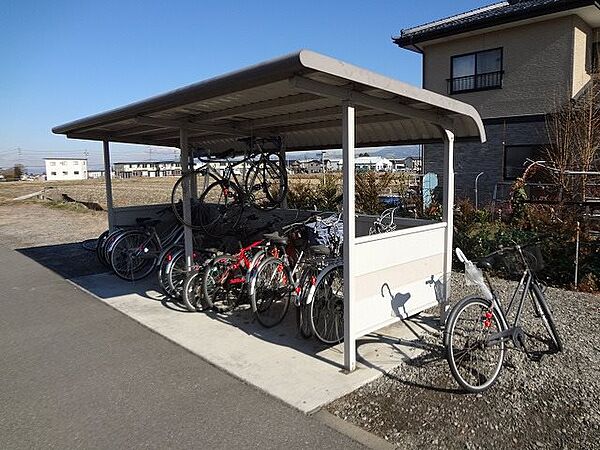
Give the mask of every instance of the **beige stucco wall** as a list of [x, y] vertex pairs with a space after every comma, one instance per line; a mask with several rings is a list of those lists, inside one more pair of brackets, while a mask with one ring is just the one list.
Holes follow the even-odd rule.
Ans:
[[447, 95], [447, 80], [450, 76], [451, 57], [455, 55], [502, 47], [504, 77], [502, 89], [491, 90], [453, 95], [453, 97], [471, 104], [478, 109], [483, 118], [514, 116], [545, 113], [552, 110], [572, 96], [588, 79], [586, 71], [587, 37], [588, 30], [584, 22], [575, 15], [555, 19], [444, 42], [431, 44], [424, 47], [424, 88]]

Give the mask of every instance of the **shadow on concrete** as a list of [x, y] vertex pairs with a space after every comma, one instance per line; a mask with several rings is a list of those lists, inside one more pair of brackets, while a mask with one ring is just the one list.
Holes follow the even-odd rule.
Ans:
[[[75, 242], [71, 243], [16, 249], [17, 251], [60, 275], [64, 278], [69, 280], [84, 276], [103, 273], [109, 271], [97, 259], [94, 251], [86, 249], [83, 242]], [[92, 249], [96, 242], [91, 241]], [[84, 244], [89, 246], [89, 241]]]

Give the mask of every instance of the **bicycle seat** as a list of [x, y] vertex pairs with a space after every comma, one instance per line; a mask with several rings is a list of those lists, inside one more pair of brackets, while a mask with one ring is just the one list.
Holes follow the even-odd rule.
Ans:
[[216, 255], [221, 251], [216, 248], [206, 248], [201, 250], [203, 250], [203, 252], [208, 253], [214, 255]]
[[141, 226], [151, 227], [161, 223], [161, 219], [154, 219], [147, 217], [143, 217], [141, 218], [136, 218], [136, 223]]
[[271, 233], [263, 234], [263, 238], [268, 241], [275, 244], [282, 245], [286, 245], [288, 242], [288, 238], [284, 236], [279, 235], [278, 231], [273, 233]]
[[316, 245], [310, 247], [311, 252], [316, 255], [321, 256], [328, 256], [332, 253], [331, 252], [329, 247], [325, 245]]

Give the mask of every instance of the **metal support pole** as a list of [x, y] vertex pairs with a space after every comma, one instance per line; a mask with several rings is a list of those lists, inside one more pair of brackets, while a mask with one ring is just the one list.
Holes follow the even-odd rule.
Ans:
[[344, 365], [346, 370], [353, 371], [356, 367], [356, 348], [354, 324], [352, 318], [355, 296], [353, 270], [353, 261], [355, 234], [355, 107], [344, 101], [342, 116], [343, 168], [343, 222], [344, 234], [343, 249], [344, 267], [343, 271], [344, 277]]
[[481, 172], [476, 176], [475, 181], [475, 187], [474, 191], [475, 197], [475, 209], [478, 210], [478, 181], [480, 177], [485, 173], [483, 172]]
[[444, 271], [443, 276], [443, 297], [440, 303], [440, 324], [444, 326], [449, 308], [450, 293], [453, 246], [453, 219], [454, 197], [454, 134], [448, 130], [443, 130], [444, 150], [444, 169], [443, 192], [444, 197], [443, 212], [443, 220], [446, 224], [445, 237]]
[[[198, 196], [198, 190], [197, 179], [194, 175], [190, 180], [191, 186], [190, 185], [191, 191], [191, 198], [195, 200], [197, 200]], [[189, 168], [190, 172], [195, 170], [194, 163], [194, 157], [193, 152], [189, 152]]]
[[[184, 129], [180, 129], [180, 147], [181, 153], [180, 158], [182, 170], [182, 175], [186, 174], [190, 171], [189, 160], [188, 131]], [[192, 223], [191, 202], [191, 189], [189, 177], [187, 177], [182, 184], [183, 198], [183, 218], [186, 223]], [[191, 228], [184, 225], [184, 243], [187, 269], [190, 270], [193, 264], [193, 233]]]
[[115, 225], [114, 216], [113, 198], [112, 191], [112, 177], [110, 155], [109, 141], [105, 140], [103, 142], [104, 172], [105, 170], [105, 187], [107, 203], [108, 219], [108, 227], [111, 232], [113, 231]]
[[[286, 176], [285, 178], [286, 180], [288, 179], [287, 175], [287, 171], [286, 154], [283, 144], [280, 148], [279, 157], [279, 161], [281, 165], [280, 169], [281, 169]], [[288, 209], [288, 204], [287, 193], [280, 206], [284, 209]], [[289, 187], [289, 182], [288, 185]]]

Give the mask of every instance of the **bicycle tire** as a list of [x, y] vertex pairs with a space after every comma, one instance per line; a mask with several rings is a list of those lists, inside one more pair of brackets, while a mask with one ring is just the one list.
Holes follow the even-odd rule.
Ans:
[[[505, 352], [505, 340], [498, 340], [498, 349], [489, 349], [487, 355], [498, 355], [498, 360], [494, 362], [490, 375], [485, 377], [481, 384], [475, 384], [466, 380], [459, 366], [466, 353], [460, 355], [457, 343], [460, 332], [457, 326], [463, 312], [472, 306], [479, 306], [479, 313], [475, 307], [477, 317], [468, 321], [468, 323], [473, 323], [476, 328], [472, 331], [481, 336], [484, 330], [488, 335], [492, 332], [492, 325], [496, 324], [497, 332], [506, 330], [506, 326], [498, 310], [492, 308], [492, 302], [486, 299], [475, 297], [466, 297], [458, 302], [452, 309], [446, 324], [444, 340], [446, 344], [446, 355], [450, 370], [457, 383], [466, 391], [472, 393], [481, 393], [488, 389], [496, 383], [502, 369]], [[479, 367], [472, 367], [472, 364], [467, 368], [466, 373], [470, 373], [479, 378], [482, 374]], [[475, 340], [477, 350], [485, 351], [486, 347], [480, 340]], [[472, 363], [473, 358], [469, 357], [467, 362]], [[468, 345], [471, 338], [467, 338]], [[488, 318], [487, 312], [491, 313]]]
[[[233, 184], [225, 181], [218, 181], [210, 184], [202, 194], [198, 201], [198, 207], [194, 214], [198, 218], [199, 225], [205, 234], [214, 237], [220, 237], [224, 236], [235, 229], [241, 218], [243, 211], [243, 205], [241, 200], [243, 196]], [[217, 200], [216, 204], [208, 200]]]
[[554, 317], [544, 295], [535, 282], [531, 285], [535, 300], [538, 306], [538, 311], [540, 314], [540, 319], [544, 325], [554, 345], [554, 350], [557, 352], [563, 352], [563, 345], [555, 323]]
[[180, 244], [173, 244], [162, 252], [157, 262], [158, 271], [157, 272], [159, 285], [163, 293], [168, 297], [172, 297], [171, 289], [169, 283], [169, 279], [167, 267], [170, 260], [172, 260], [174, 253], [182, 248]]
[[[180, 223], [193, 229], [198, 230], [202, 228], [198, 225], [193, 223], [189, 223], [184, 220], [183, 211], [181, 208], [180, 201], [182, 201], [183, 182], [188, 179], [191, 180], [192, 177], [198, 177], [198, 175], [203, 175], [205, 168], [200, 168], [187, 173], [178, 178], [171, 191], [171, 208], [176, 219]], [[209, 177], [214, 180], [218, 181], [214, 174], [209, 172]], [[192, 214], [194, 214], [194, 209], [198, 206], [192, 203]]]
[[292, 289], [292, 281], [290, 269], [281, 259], [273, 257], [268, 257], [261, 262], [255, 273], [254, 285], [252, 290], [251, 303], [254, 314], [260, 324], [267, 328], [271, 328], [282, 322], [287, 312], [289, 306]]
[[95, 250], [96, 256], [100, 263], [106, 267], [110, 267], [109, 262], [105, 259], [104, 254], [104, 246], [107, 238], [111, 231], [107, 229], [98, 237]]
[[168, 274], [168, 281], [169, 287], [175, 299], [181, 299], [181, 291], [187, 272], [187, 266], [185, 250], [181, 249], [173, 255], [173, 258], [169, 265], [167, 270]]
[[246, 175], [244, 188], [251, 200], [252, 206], [260, 210], [267, 211], [272, 210], [280, 206], [286, 197], [288, 188], [287, 183], [287, 173], [281, 170], [279, 165], [265, 158], [262, 158], [251, 166]]
[[221, 276], [228, 267], [237, 260], [235, 256], [231, 255], [221, 255], [214, 258], [208, 263], [204, 272], [202, 286], [202, 299], [206, 304], [206, 308], [214, 308], [213, 299], [214, 293], [217, 287], [219, 286], [218, 277]]
[[[312, 298], [309, 299], [311, 328], [314, 335], [318, 340], [328, 345], [333, 345], [342, 342], [344, 337], [344, 303], [343, 290], [344, 284], [343, 269], [343, 265], [340, 263], [325, 268], [319, 275], [316, 283], [312, 292]], [[332, 329], [328, 324], [327, 318], [332, 320]]]
[[313, 267], [308, 267], [303, 272], [300, 278], [298, 295], [296, 307], [296, 324], [301, 336], [306, 339], [310, 338], [313, 334], [310, 318], [310, 304], [307, 303], [308, 296], [318, 274], [317, 270]]
[[197, 312], [202, 311], [202, 290], [203, 272], [200, 270], [196, 270], [188, 273], [182, 289], [182, 300], [189, 312]]
[[115, 242], [127, 230], [117, 229], [112, 232], [108, 234], [105, 240], [102, 250], [104, 259], [107, 261], [109, 267], [111, 267], [111, 252]]
[[151, 235], [142, 231], [133, 230], [125, 232], [119, 236], [112, 246], [111, 251], [111, 266], [116, 275], [125, 280], [132, 281], [137, 281], [147, 276], [151, 273], [155, 266], [158, 255], [153, 257], [137, 256], [132, 255], [134, 249], [138, 249], [139, 246], [145, 245], [144, 254], [152, 254], [158, 251], [159, 246], [154, 238], [148, 239]]

